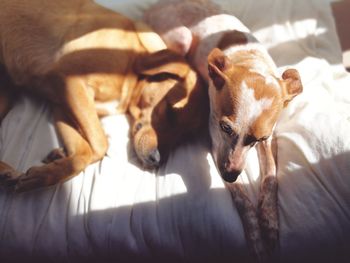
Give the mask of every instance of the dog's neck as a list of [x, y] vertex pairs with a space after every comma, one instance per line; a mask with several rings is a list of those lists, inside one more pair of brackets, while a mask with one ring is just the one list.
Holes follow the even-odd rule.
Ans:
[[228, 30], [215, 33], [213, 37], [201, 38], [203, 39], [194, 38], [192, 50], [189, 54], [189, 58], [192, 63], [201, 74], [206, 81], [209, 81], [207, 66], [207, 57], [213, 48], [217, 47], [222, 50], [225, 55], [230, 58], [232, 64], [246, 67], [253, 71], [257, 72], [265, 76], [270, 75], [276, 76], [276, 65], [266, 50], [248, 30], [243, 27], [242, 30]]
[[225, 33], [221, 39], [218, 44], [218, 48], [222, 50], [225, 55], [229, 58], [232, 64], [249, 68], [249, 70], [260, 74], [264, 76], [272, 75], [276, 75], [276, 66], [272, 59], [266, 50], [256, 39], [252, 34], [235, 30]]

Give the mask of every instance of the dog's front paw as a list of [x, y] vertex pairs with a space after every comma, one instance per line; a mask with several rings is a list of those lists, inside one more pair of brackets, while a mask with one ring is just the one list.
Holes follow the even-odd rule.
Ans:
[[33, 167], [29, 169], [26, 173], [21, 175], [18, 179], [14, 189], [17, 192], [24, 192], [39, 188], [40, 188], [51, 185], [54, 183], [52, 180], [50, 173], [45, 169], [43, 168], [46, 168], [42, 166], [40, 167]]
[[277, 182], [276, 177], [265, 177], [262, 186], [261, 193], [259, 202], [258, 207], [258, 217], [259, 223], [261, 230], [261, 234], [265, 244], [266, 249], [268, 254], [271, 255], [278, 244], [279, 240], [279, 222], [278, 217], [277, 194]]
[[21, 174], [13, 169], [9, 167], [7, 168], [8, 167], [1, 169], [0, 174], [0, 186], [2, 186], [8, 189], [12, 190], [15, 186], [16, 185]]
[[57, 148], [53, 150], [43, 159], [43, 163], [47, 164], [56, 160], [58, 160], [67, 157], [65, 150], [62, 148]]

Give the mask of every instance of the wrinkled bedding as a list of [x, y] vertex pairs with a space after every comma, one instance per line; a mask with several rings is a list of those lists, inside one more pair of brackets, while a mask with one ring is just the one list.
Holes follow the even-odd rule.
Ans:
[[[209, 151], [208, 136], [204, 133], [193, 141], [182, 145], [171, 154], [166, 164], [154, 171], [143, 171], [136, 165], [136, 158], [130, 149], [128, 133], [129, 125], [124, 115], [114, 115], [103, 118], [102, 122], [109, 139], [110, 146], [106, 157], [101, 161], [90, 166], [78, 176], [60, 185], [21, 194], [14, 194], [0, 190], [0, 262], [26, 262], [35, 260], [49, 262], [115, 262], [151, 260], [169, 262], [195, 261], [244, 262], [251, 259], [246, 244], [241, 222], [230, 195], [217, 172]], [[328, 0], [266, 0], [260, 1], [216, 0], [224, 9], [240, 18], [269, 50], [281, 72], [288, 67], [295, 67], [300, 71], [305, 91], [292, 101], [279, 120], [275, 133], [278, 144], [278, 162], [280, 233], [280, 247], [274, 258], [280, 262], [350, 262], [350, 76], [341, 65], [341, 52]], [[50, 150], [60, 145], [53, 123], [49, 105], [22, 96], [0, 125], [0, 158], [22, 171], [34, 165], [38, 165]], [[245, 187], [252, 200], [256, 202], [259, 186], [259, 170], [256, 150], [248, 155], [248, 165], [239, 180]], [[97, 0], [103, 5], [135, 19], [141, 19], [143, 10], [155, 0], [137, 1]]]

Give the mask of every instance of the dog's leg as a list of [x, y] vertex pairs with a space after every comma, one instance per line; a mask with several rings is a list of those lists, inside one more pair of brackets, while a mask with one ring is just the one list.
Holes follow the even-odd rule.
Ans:
[[133, 72], [129, 72], [125, 77], [125, 79], [121, 89], [121, 93], [120, 100], [117, 110], [120, 113], [124, 113], [127, 111], [130, 104], [130, 102], [132, 99], [132, 97], [133, 91], [137, 84], [137, 76]]
[[92, 152], [92, 162], [95, 162], [101, 159], [105, 154], [108, 148], [108, 144], [106, 136], [103, 130], [95, 108], [94, 101], [88, 94], [85, 87], [82, 79], [78, 77], [67, 77], [66, 80], [65, 95], [65, 105], [61, 105], [68, 108], [64, 109], [68, 116], [70, 116], [75, 123], [79, 130], [90, 145]]
[[248, 247], [252, 252], [255, 258], [259, 262], [265, 262], [266, 256], [264, 245], [261, 236], [259, 224], [257, 215], [256, 210], [246, 194], [242, 186], [238, 183], [226, 183], [227, 188], [230, 190], [232, 198], [240, 216], [243, 226]]
[[55, 122], [57, 130], [65, 147], [65, 153], [59, 150], [59, 154], [55, 156], [51, 156], [51, 162], [48, 163], [42, 166], [34, 167], [30, 168], [27, 172], [19, 177], [15, 190], [19, 192], [27, 191], [36, 188], [52, 185], [68, 179], [82, 171], [85, 167], [91, 163], [92, 157], [92, 152], [88, 143], [77, 130], [77, 127], [74, 127], [71, 122], [59, 108], [54, 108], [54, 114]]
[[[108, 146], [106, 137], [102, 128], [95, 109], [93, 99], [88, 94], [82, 79], [78, 77], [67, 77], [64, 82], [59, 77], [55, 81], [56, 85], [55, 90], [56, 102], [60, 102], [54, 106], [54, 113], [58, 132], [64, 144], [67, 157], [64, 157], [65, 154], [58, 150], [59, 154], [54, 154], [53, 162], [47, 164], [39, 167], [32, 167], [23, 175], [19, 179], [16, 189], [18, 191], [26, 191], [35, 188], [51, 185], [72, 177], [76, 175], [83, 170], [91, 163], [101, 159], [104, 155]], [[51, 81], [43, 81], [42, 83], [48, 85], [56, 78], [51, 76]], [[64, 88], [57, 84], [65, 83]]]
[[89, 144], [78, 131], [78, 127], [74, 126], [72, 121], [63, 113], [59, 107], [55, 107], [54, 110], [54, 117], [57, 130], [66, 149], [54, 149], [44, 160], [45, 165], [31, 168], [24, 174], [19, 173], [6, 163], [0, 162], [0, 184], [10, 188], [14, 186], [16, 191], [21, 192], [30, 190], [36, 188], [52, 185], [70, 178], [76, 175], [92, 162], [92, 152]]
[[21, 175], [21, 173], [17, 172], [14, 168], [7, 164], [1, 161], [0, 162], [0, 186], [3, 186], [9, 189], [12, 189], [16, 184], [18, 179]]
[[278, 207], [278, 199], [277, 195], [278, 187], [275, 159], [272, 149], [272, 143], [271, 139], [269, 139], [260, 143], [259, 143], [257, 147], [262, 178], [259, 196], [258, 210], [258, 214], [259, 222], [261, 229], [261, 233], [268, 253], [271, 255], [278, 243], [279, 235]]

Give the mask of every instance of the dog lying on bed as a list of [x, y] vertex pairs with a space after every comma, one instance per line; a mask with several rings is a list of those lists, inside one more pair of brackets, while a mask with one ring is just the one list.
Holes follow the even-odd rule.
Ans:
[[[233, 197], [244, 224], [248, 243], [260, 261], [267, 257], [265, 251], [272, 252], [278, 241], [277, 190], [276, 167], [271, 145], [273, 130], [280, 113], [296, 95], [302, 91], [302, 86], [298, 72], [294, 69], [288, 69], [282, 74], [282, 78], [277, 77], [277, 70], [275, 64], [262, 45], [258, 43], [249, 31], [236, 17], [223, 13], [218, 6], [206, 0], [171, 0], [159, 2], [149, 8], [144, 15], [145, 20], [156, 32], [160, 34], [168, 47], [182, 55], [187, 56], [189, 60], [200, 73], [209, 85], [210, 114], [209, 126], [212, 143], [212, 153], [218, 170], [232, 192]], [[257, 218], [252, 205], [238, 184], [228, 184], [235, 181], [245, 166], [245, 162], [248, 150], [257, 145], [262, 178]], [[263, 240], [260, 239], [260, 230]]]
[[[90, 164], [101, 159], [106, 152], [108, 145], [105, 134], [100, 124], [95, 103], [116, 99], [120, 101], [118, 110], [125, 113], [131, 102], [134, 106], [130, 108], [135, 116], [136, 103], [138, 90], [146, 91], [148, 86], [158, 85], [158, 78], [171, 79], [171, 85], [176, 86], [181, 98], [191, 94], [190, 90], [198, 85], [197, 79], [184, 60], [174, 62], [175, 67], [182, 67], [186, 72], [170, 72], [166, 75], [159, 74], [159, 66], [165, 64], [169, 69], [175, 52], [163, 51], [155, 66], [146, 54], [166, 47], [158, 36], [144, 28], [145, 32], [136, 32], [141, 26], [125, 17], [86, 0], [73, 0], [53, 1], [37, 0], [30, 2], [23, 0], [3, 0], [0, 4], [0, 63], [4, 69], [6, 79], [11, 78], [11, 83], [0, 83], [1, 109], [2, 117], [9, 109], [13, 90], [41, 98], [51, 105], [57, 130], [64, 145], [64, 150], [54, 149], [45, 160], [45, 165], [30, 168], [26, 173], [19, 173], [5, 162], [0, 162], [0, 184], [15, 186], [16, 191], [25, 191], [40, 187], [52, 185], [77, 175]], [[138, 75], [133, 71], [136, 63], [140, 71], [149, 70], [147, 79], [138, 84]], [[159, 110], [144, 118], [165, 118], [161, 116], [165, 111]], [[152, 137], [143, 136], [145, 142], [152, 139], [163, 145], [156, 132]], [[147, 152], [140, 156], [145, 163], [154, 156], [147, 156]], [[142, 152], [144, 145], [135, 143], [136, 152]], [[167, 95], [168, 100], [176, 104], [176, 96]], [[149, 60], [144, 68], [143, 63], [137, 59]], [[154, 94], [160, 104], [162, 96]], [[156, 66], [154, 80], [151, 69]], [[168, 150], [167, 145], [162, 148], [162, 152]], [[153, 147], [151, 153], [157, 150]], [[155, 165], [158, 159], [155, 155]], [[181, 108], [184, 104], [175, 108]]]

